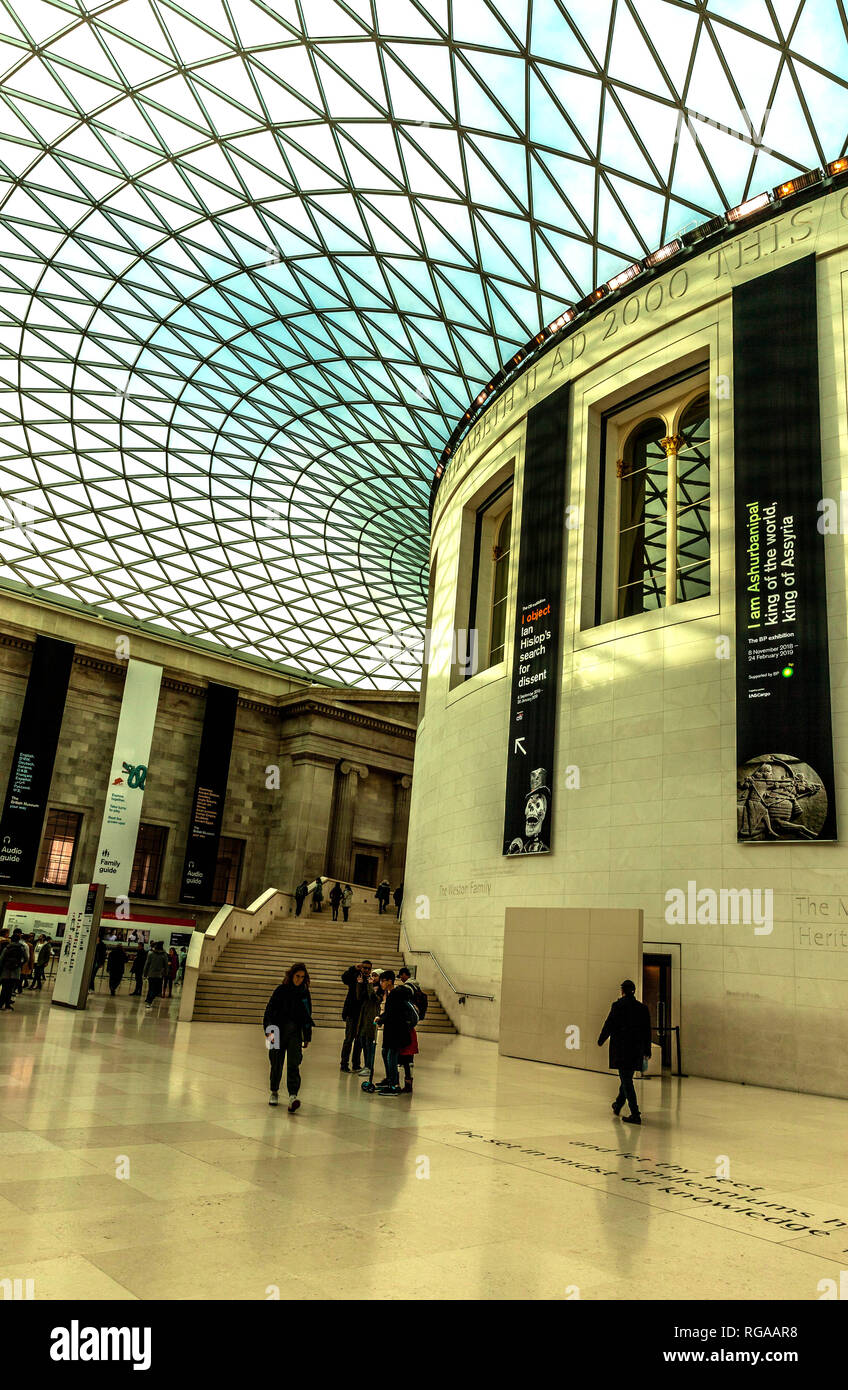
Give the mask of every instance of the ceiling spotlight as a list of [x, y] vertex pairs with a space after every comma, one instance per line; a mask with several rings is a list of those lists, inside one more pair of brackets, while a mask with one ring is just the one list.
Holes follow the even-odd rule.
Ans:
[[842, 157], [827, 164], [826, 171], [829, 176], [834, 177], [842, 174], [848, 171], [848, 158]]
[[682, 235], [683, 245], [688, 246], [706, 239], [724, 230], [726, 225], [724, 217], [717, 216], [686, 231]]
[[727, 221], [733, 223], [746, 219], [768, 208], [771, 203], [771, 193], [762, 193], [729, 210], [726, 214]]
[[778, 198], [786, 198], [821, 181], [823, 176], [821, 168], [803, 174], [779, 185], [773, 191], [773, 197]]
[[576, 316], [576, 311], [573, 309], [568, 309], [559, 316], [547, 326], [546, 332], [549, 334], [554, 334], [573, 320]]
[[607, 283], [606, 289], [611, 293], [621, 288], [641, 273], [642, 269], [641, 264], [635, 264], [630, 266], [610, 279]]
[[608, 290], [606, 285], [602, 285], [597, 287], [588, 295], [575, 306], [576, 311], [581, 312], [590, 307], [608, 294]]
[[662, 263], [683, 249], [683, 242], [679, 239], [675, 239], [666, 244], [646, 257], [644, 264], [646, 268], [650, 268]]

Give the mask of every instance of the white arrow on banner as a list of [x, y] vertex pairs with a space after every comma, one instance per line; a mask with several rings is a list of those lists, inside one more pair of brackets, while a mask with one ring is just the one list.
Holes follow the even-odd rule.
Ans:
[[515, 741], [514, 753], [517, 753], [519, 751], [526, 756], [526, 748], [524, 747], [524, 743], [523, 738], [516, 738]]

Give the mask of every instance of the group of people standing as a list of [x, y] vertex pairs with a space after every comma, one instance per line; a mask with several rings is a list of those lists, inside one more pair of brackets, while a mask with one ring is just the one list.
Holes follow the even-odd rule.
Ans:
[[43, 933], [36, 941], [35, 932], [25, 936], [21, 928], [15, 928], [10, 936], [8, 929], [0, 930], [0, 1010], [13, 1011], [14, 1007], [13, 1001], [15, 994], [27, 989], [42, 990], [45, 972], [50, 959], [51, 943]]
[[[323, 879], [319, 877], [311, 884], [305, 879], [298, 884], [295, 890], [295, 915], [300, 917], [306, 900], [311, 894], [311, 907], [313, 912], [321, 912], [323, 908]], [[349, 912], [353, 902], [353, 887], [347, 883], [343, 889], [340, 881], [336, 881], [329, 893], [328, 898], [332, 912], [332, 920], [337, 922], [340, 907], [342, 909], [344, 923], [349, 920]], [[387, 911], [390, 898], [395, 902], [398, 920], [401, 915], [404, 888], [401, 882], [392, 894], [389, 879], [383, 878], [377, 887], [375, 894], [380, 916]]]
[[[180, 954], [172, 944], [166, 954], [163, 941], [154, 941], [149, 952], [143, 943], [139, 943], [129, 969], [135, 982], [130, 996], [141, 996], [144, 979], [148, 981], [146, 1008], [152, 1009], [155, 999], [160, 996], [167, 998], [172, 996], [174, 982], [183, 977], [187, 955], [184, 947]], [[114, 996], [125, 974], [129, 957], [122, 943], [118, 942], [107, 952], [106, 942], [101, 938], [97, 943], [89, 990], [94, 991], [97, 975], [105, 963], [110, 992]]]
[[[357, 1072], [370, 1078], [366, 1088], [380, 1095], [412, 1094], [412, 1064], [419, 1050], [416, 1027], [427, 1011], [427, 997], [412, 979], [410, 970], [404, 966], [399, 971], [375, 969], [369, 960], [350, 966], [341, 976], [348, 989], [342, 1013], [345, 1029], [340, 1068], [343, 1073]], [[270, 1106], [277, 1105], [285, 1065], [289, 1104], [291, 1114], [300, 1107], [301, 1066], [304, 1049], [310, 1045], [314, 1026], [308, 969], [303, 961], [294, 963], [272, 995], [265, 1010], [263, 1025], [270, 1063]], [[374, 1087], [373, 1076], [378, 1036], [381, 1041], [385, 1075]], [[405, 1082], [401, 1088], [398, 1073], [403, 1066]]]
[[[342, 1013], [345, 1030], [339, 1070], [346, 1072], [354, 1071], [373, 1080], [376, 1046], [379, 1030], [385, 1074], [376, 1087], [378, 1093], [386, 1095], [411, 1094], [413, 1089], [412, 1063], [419, 1050], [416, 1026], [426, 1014], [427, 997], [412, 978], [410, 970], [404, 965], [399, 971], [375, 969], [367, 960], [346, 969], [341, 978], [348, 990]], [[402, 1066], [404, 1073], [404, 1086], [400, 1086], [399, 1071]]]
[[[295, 890], [295, 916], [300, 916], [307, 897], [311, 894], [311, 910], [320, 913], [323, 909], [323, 881], [320, 877], [311, 884], [305, 879], [298, 884]], [[337, 922], [339, 909], [341, 907], [345, 923], [349, 920], [349, 912], [353, 902], [353, 889], [349, 883], [342, 888], [340, 882], [336, 882], [329, 894], [329, 900], [332, 911], [332, 920]]]
[[[35, 932], [26, 937], [20, 927], [10, 933], [7, 927], [0, 930], [0, 1010], [14, 1011], [14, 996], [28, 989], [41, 991], [52, 950], [51, 940], [43, 933], [36, 939]], [[149, 952], [141, 942], [129, 967], [135, 983], [130, 995], [141, 995], [144, 979], [148, 981], [147, 1008], [152, 1008], [156, 996], [171, 997], [174, 983], [183, 977], [187, 955], [185, 949], [178, 953], [172, 945], [166, 953], [162, 941], [153, 943]], [[89, 983], [89, 992], [94, 991], [97, 976], [105, 964], [111, 996], [115, 995], [126, 972], [129, 956], [122, 943], [118, 942], [109, 950], [101, 936], [97, 941], [92, 972]]]

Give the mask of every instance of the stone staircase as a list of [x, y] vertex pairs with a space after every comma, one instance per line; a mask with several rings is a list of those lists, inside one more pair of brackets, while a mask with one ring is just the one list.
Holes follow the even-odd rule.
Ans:
[[[199, 975], [192, 1021], [261, 1024], [267, 1000], [293, 962], [305, 961], [310, 975], [314, 1019], [317, 1026], [342, 1028], [341, 1013], [347, 990], [339, 977], [348, 966], [368, 957], [377, 968], [398, 970], [404, 961], [397, 949], [398, 927], [394, 907], [380, 917], [372, 889], [355, 887], [349, 923], [332, 921], [326, 886], [322, 913], [312, 913], [308, 898], [299, 919], [292, 913], [271, 923], [252, 941], [232, 941], [224, 948], [211, 973]], [[457, 1032], [434, 992], [428, 991], [428, 1014], [419, 1026], [421, 1032], [453, 1033]]]

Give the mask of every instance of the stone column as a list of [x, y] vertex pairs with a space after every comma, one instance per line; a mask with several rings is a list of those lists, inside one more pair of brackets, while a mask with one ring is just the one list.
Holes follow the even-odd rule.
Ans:
[[269, 854], [270, 881], [267, 885], [290, 891], [304, 877], [310, 880], [319, 874], [326, 873], [327, 846], [332, 804], [335, 759], [308, 751], [292, 754], [292, 765], [283, 782], [283, 797], [278, 833], [270, 837], [273, 854]]
[[335, 807], [330, 835], [327, 873], [331, 877], [344, 883], [351, 881], [351, 861], [357, 793], [360, 779], [368, 776], [368, 768], [343, 760], [337, 768]]
[[666, 580], [666, 607], [676, 604], [677, 578], [677, 474], [678, 454], [681, 448], [685, 447], [685, 438], [681, 435], [671, 435], [663, 438], [660, 442], [666, 453], [668, 463], [667, 486]]
[[394, 809], [392, 835], [388, 876], [393, 891], [403, 879], [405, 866], [410, 808], [412, 777], [404, 774], [395, 780], [394, 795]]

